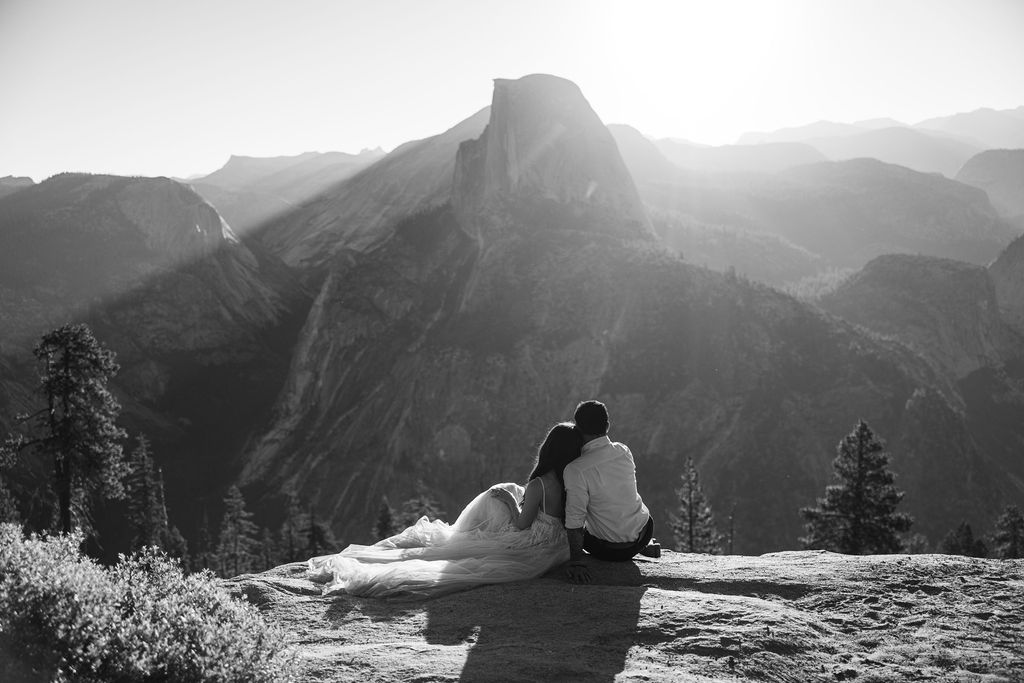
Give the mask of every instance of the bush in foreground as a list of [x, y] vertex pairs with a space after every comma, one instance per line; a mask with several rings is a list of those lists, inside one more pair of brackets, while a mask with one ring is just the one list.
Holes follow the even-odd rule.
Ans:
[[208, 572], [185, 576], [178, 564], [152, 549], [124, 558], [113, 568], [105, 569], [79, 553], [81, 537], [74, 535], [47, 538], [23, 537], [20, 527], [0, 524], [0, 678], [27, 676], [56, 680], [97, 681], [285, 681], [294, 679], [293, 664], [284, 636], [266, 624], [254, 606], [232, 599]]

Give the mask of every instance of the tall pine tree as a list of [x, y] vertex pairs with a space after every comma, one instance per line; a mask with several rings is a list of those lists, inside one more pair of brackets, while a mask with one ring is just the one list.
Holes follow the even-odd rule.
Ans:
[[324, 523], [318, 520], [311, 507], [308, 513], [306, 535], [306, 549], [307, 557], [314, 557], [332, 553], [336, 550], [337, 543], [330, 528]]
[[1003, 559], [1017, 559], [1024, 558], [1024, 517], [1017, 506], [1009, 505], [1004, 510], [1001, 516], [997, 519], [992, 537], [992, 546], [996, 557]]
[[693, 462], [692, 458], [688, 457], [681, 475], [682, 485], [676, 492], [679, 502], [679, 513], [671, 518], [672, 527], [681, 551], [693, 553], [707, 553], [714, 554], [720, 552], [723, 538], [715, 525], [713, 513], [707, 501], [699, 480], [699, 474]]
[[0, 523], [8, 522], [15, 523], [20, 523], [21, 521], [16, 499], [13, 492], [7, 485], [7, 477], [5, 470], [9, 471], [14, 465], [14, 454], [13, 449], [7, 449], [0, 443]]
[[166, 512], [163, 506], [163, 497], [151, 453], [149, 440], [141, 434], [136, 437], [136, 445], [129, 457], [130, 472], [127, 478], [128, 517], [133, 529], [131, 548], [135, 550], [149, 546], [164, 547], [164, 540], [168, 534]]
[[220, 529], [217, 552], [218, 564], [221, 574], [227, 578], [254, 570], [259, 558], [257, 553], [258, 543], [257, 538], [258, 530], [256, 524], [251, 521], [253, 514], [246, 510], [244, 498], [238, 486], [232, 485], [224, 499], [225, 510]]
[[898, 534], [908, 531], [913, 523], [912, 516], [895, 510], [905, 494], [894, 485], [894, 476], [888, 469], [889, 457], [881, 440], [877, 438], [866, 422], [860, 420], [854, 430], [839, 443], [833, 466], [838, 483], [827, 487], [824, 498], [819, 498], [816, 506], [800, 509], [807, 535], [801, 539], [806, 548], [825, 549], [848, 554], [870, 554], [899, 552], [902, 548], [902, 542]]
[[8, 454], [33, 451], [51, 461], [59, 529], [67, 534], [75, 524], [89, 527], [89, 505], [93, 497], [119, 498], [124, 495], [123, 480], [128, 470], [120, 442], [127, 435], [115, 424], [121, 408], [106, 386], [119, 369], [113, 353], [101, 345], [85, 324], [68, 324], [44, 335], [34, 352], [41, 369], [40, 393], [46, 405], [32, 415], [20, 416], [19, 421], [28, 425], [30, 433], [13, 435], [1, 448]]
[[297, 494], [294, 490], [288, 490], [285, 511], [285, 518], [280, 528], [278, 544], [280, 560], [284, 562], [295, 562], [309, 557], [306, 553], [306, 535], [309, 525]]
[[195, 551], [191, 557], [191, 566], [193, 571], [197, 572], [206, 569], [213, 571], [219, 571], [218, 557], [210, 529], [208, 513], [204, 505]]

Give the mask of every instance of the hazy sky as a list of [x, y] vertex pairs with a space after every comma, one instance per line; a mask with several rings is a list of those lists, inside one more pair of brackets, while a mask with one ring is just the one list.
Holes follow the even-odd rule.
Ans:
[[1024, 105], [1024, 0], [793, 0], [622, 2], [535, 0], [323, 0], [0, 0], [0, 175], [30, 175], [38, 181], [61, 170], [180, 176], [213, 171], [234, 154], [265, 156], [382, 146], [387, 151], [403, 142], [439, 133], [489, 103], [493, 77], [514, 78], [541, 71], [575, 80], [605, 123], [627, 123], [654, 137], [679, 137], [712, 144], [732, 143], [743, 131], [776, 129], [824, 119], [845, 121], [888, 116], [907, 122], [984, 107], [1000, 109]]

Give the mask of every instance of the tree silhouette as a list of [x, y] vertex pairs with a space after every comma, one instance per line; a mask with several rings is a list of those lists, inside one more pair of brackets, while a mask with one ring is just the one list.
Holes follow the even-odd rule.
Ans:
[[902, 542], [898, 534], [908, 531], [914, 519], [906, 513], [896, 512], [896, 508], [905, 494], [894, 485], [894, 476], [888, 469], [889, 457], [881, 440], [876, 437], [866, 422], [860, 420], [854, 430], [839, 443], [833, 467], [839, 483], [826, 487], [825, 498], [818, 498], [817, 506], [800, 509], [800, 514], [805, 520], [806, 536], [800, 539], [808, 549], [825, 549], [848, 554], [866, 554], [899, 552], [902, 548]]
[[253, 514], [246, 510], [244, 497], [237, 486], [231, 485], [224, 500], [225, 509], [218, 540], [217, 560], [221, 573], [225, 576], [235, 576], [252, 570], [257, 560], [257, 527], [251, 520]]
[[714, 554], [720, 552], [723, 539], [715, 524], [713, 513], [707, 501], [699, 480], [699, 474], [691, 457], [688, 457], [681, 475], [682, 485], [676, 492], [680, 505], [678, 515], [673, 515], [671, 519], [672, 528], [683, 552]]
[[187, 555], [187, 543], [177, 527], [170, 525], [166, 503], [164, 481], [162, 471], [154, 462], [148, 438], [141, 434], [136, 437], [136, 444], [128, 459], [130, 470], [126, 480], [126, 489], [128, 501], [128, 518], [134, 530], [130, 548], [137, 550], [149, 546], [154, 546], [166, 551], [169, 555], [185, 560]]
[[280, 552], [279, 557], [285, 562], [293, 562], [306, 558], [306, 533], [308, 529], [308, 522], [302, 509], [298, 494], [290, 488], [287, 492], [287, 501], [285, 511], [285, 518], [280, 528], [278, 545]]
[[314, 557], [334, 552], [337, 543], [330, 528], [324, 523], [318, 520], [310, 506], [308, 514], [308, 524], [306, 532], [306, 549], [308, 557]]
[[129, 457], [130, 472], [127, 478], [128, 517], [133, 529], [132, 551], [148, 546], [164, 547], [164, 542], [168, 534], [167, 517], [162, 494], [162, 482], [158, 479], [156, 470], [151, 454], [149, 440], [141, 434], [136, 437], [136, 445]]
[[204, 505], [195, 551], [192, 555], [191, 560], [191, 566], [193, 571], [199, 571], [203, 569], [219, 570], [218, 559], [210, 529], [209, 517]]
[[384, 539], [396, 534], [400, 530], [396, 528], [395, 517], [396, 511], [390, 506], [387, 496], [382, 496], [381, 503], [373, 530], [374, 538], [378, 540]]
[[982, 558], [988, 556], [988, 549], [983, 540], [974, 536], [973, 531], [969, 523], [963, 521], [956, 529], [949, 532], [940, 543], [940, 553]]
[[1009, 505], [1004, 510], [1001, 516], [997, 519], [992, 537], [993, 550], [998, 558], [1005, 559], [1017, 559], [1024, 558], [1024, 517], [1017, 506]]
[[85, 324], [68, 324], [43, 336], [33, 353], [40, 364], [41, 376], [39, 391], [46, 405], [32, 415], [19, 416], [19, 421], [28, 426], [29, 434], [15, 434], [4, 443], [3, 450], [9, 455], [29, 451], [50, 459], [53, 466], [52, 482], [57, 502], [57, 513], [60, 531], [70, 533], [74, 522], [89, 526], [88, 507], [92, 497], [121, 498], [124, 494], [123, 480], [128, 470], [120, 442], [127, 434], [115, 423], [121, 407], [107, 389], [107, 384], [119, 369], [113, 353], [101, 345]]

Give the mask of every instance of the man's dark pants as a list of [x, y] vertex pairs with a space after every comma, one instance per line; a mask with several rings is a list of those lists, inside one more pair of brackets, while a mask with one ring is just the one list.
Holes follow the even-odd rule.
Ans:
[[654, 524], [652, 516], [643, 528], [636, 542], [612, 543], [596, 537], [584, 530], [584, 537], [583, 548], [591, 555], [599, 559], [610, 561], [628, 561], [641, 552], [649, 543], [653, 536]]

